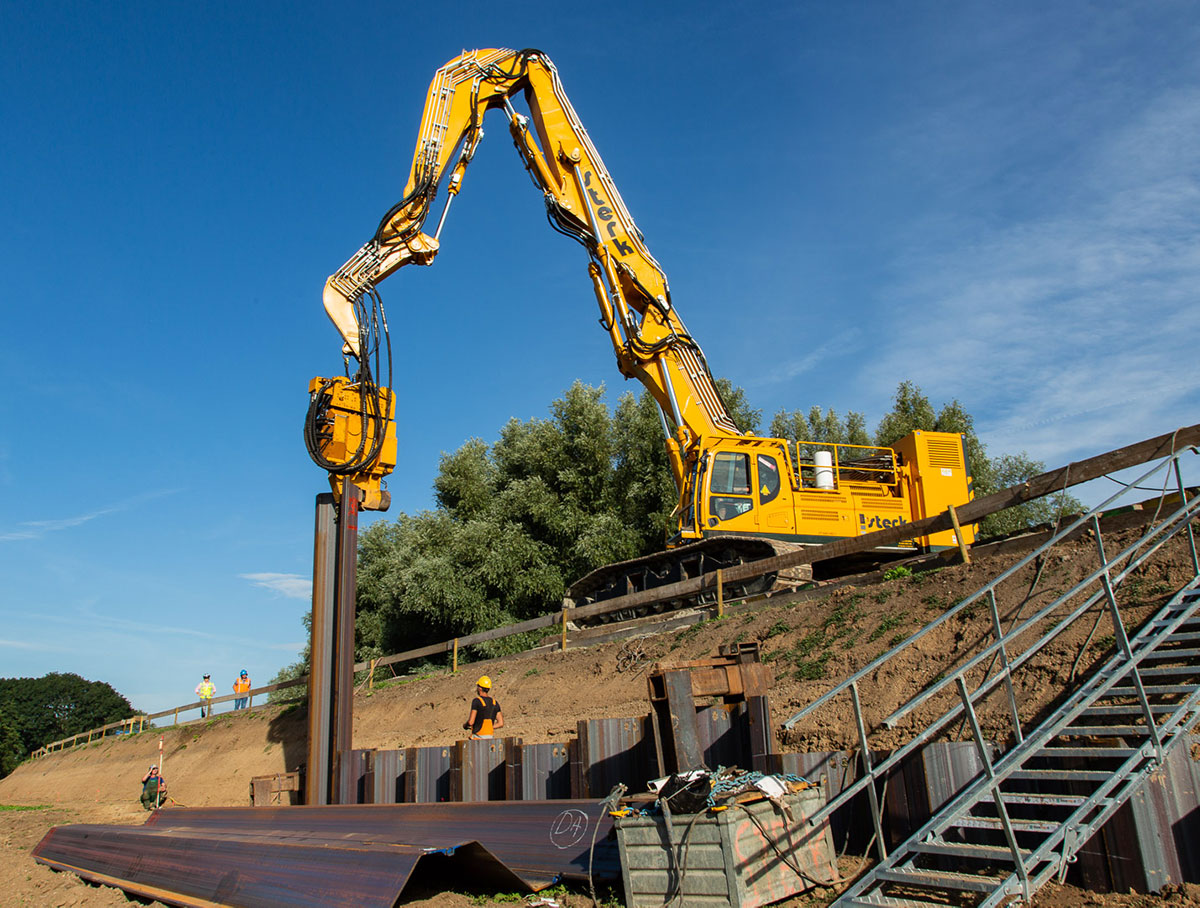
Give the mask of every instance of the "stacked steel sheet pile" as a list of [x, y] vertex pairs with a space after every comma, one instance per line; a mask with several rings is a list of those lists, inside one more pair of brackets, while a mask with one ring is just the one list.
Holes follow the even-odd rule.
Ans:
[[540, 889], [561, 879], [616, 878], [620, 872], [610, 816], [593, 801], [546, 801], [331, 806], [317, 807], [174, 809], [157, 810], [142, 827], [77, 825], [52, 828], [34, 850], [35, 859], [53, 868], [71, 871], [88, 880], [177, 905], [280, 906], [392, 906], [415, 876], [444, 888], [460, 888], [468, 882], [501, 890]]

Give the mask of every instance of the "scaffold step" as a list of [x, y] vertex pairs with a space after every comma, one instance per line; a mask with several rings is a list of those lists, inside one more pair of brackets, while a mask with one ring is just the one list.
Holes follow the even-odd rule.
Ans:
[[[1145, 715], [1142, 706], [1135, 704], [1126, 705], [1110, 705], [1089, 707], [1081, 713], [1082, 717]], [[1151, 704], [1151, 711], [1156, 714], [1169, 714], [1178, 708], [1178, 704], [1165, 704], [1161, 705]]]
[[[1160, 644], [1160, 647], [1153, 650], [1143, 656], [1143, 661], [1148, 660], [1162, 660], [1174, 658], [1179, 659], [1195, 658], [1200, 657], [1200, 649], [1178, 649], [1162, 648]], [[1173, 637], [1163, 642], [1169, 642], [1175, 639]]]
[[1114, 773], [1108, 772], [1060, 770], [1046, 770], [1022, 769], [1009, 774], [1008, 778], [1017, 780], [1038, 781], [1104, 782], [1110, 779]]
[[[1059, 829], [1061, 824], [1053, 821], [1031, 820], [1010, 818], [1010, 825], [1016, 832], [1051, 833]], [[949, 825], [956, 827], [980, 829], [1003, 829], [1003, 824], [1000, 818], [968, 816], [964, 816], [952, 821]]]
[[[974, 858], [994, 862], [1006, 862], [1010, 864], [1014, 863], [1012, 851], [1006, 847], [968, 843], [959, 843], [940, 841], [933, 842], [921, 842], [912, 844], [911, 850], [924, 854], [943, 855]], [[1020, 849], [1020, 854], [1024, 857], [1030, 855], [1031, 851], [1024, 849]]]
[[1059, 732], [1059, 736], [1085, 736], [1108, 737], [1118, 736], [1125, 737], [1143, 737], [1148, 735], [1148, 727], [1144, 725], [1072, 725], [1064, 728]]
[[1100, 759], [1124, 759], [1138, 752], [1136, 748], [1124, 747], [1044, 747], [1036, 753], [1036, 757], [1042, 757], [1058, 759], [1075, 758]]
[[944, 900], [934, 901], [925, 901], [884, 895], [878, 892], [872, 892], [841, 900], [837, 903], [846, 908], [946, 908]]
[[1006, 805], [1029, 805], [1043, 807], [1059, 807], [1072, 809], [1082, 805], [1086, 799], [1080, 796], [1023, 792], [1013, 792], [1001, 791], [1002, 799]]
[[906, 867], [878, 868], [875, 872], [876, 879], [909, 885], [930, 887], [945, 890], [955, 890], [991, 893], [1003, 883], [1003, 879], [998, 877], [947, 872]]
[[[1178, 694], [1190, 694], [1196, 690], [1197, 684], [1173, 684], [1171, 685], [1145, 685], [1143, 689], [1147, 696]], [[1105, 694], [1105, 698], [1120, 697], [1137, 697], [1137, 691], [1134, 686], [1124, 686], [1118, 687], [1114, 686]]]

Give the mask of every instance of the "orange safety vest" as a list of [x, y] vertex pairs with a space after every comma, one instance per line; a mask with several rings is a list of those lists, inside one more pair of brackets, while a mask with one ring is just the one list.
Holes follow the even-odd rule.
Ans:
[[233, 687], [234, 693], [244, 693], [250, 690], [252, 686], [249, 677], [247, 677], [243, 680], [240, 675], [235, 681]]
[[480, 737], [491, 737], [494, 731], [493, 722], [500, 709], [498, 702], [490, 696], [475, 697], [472, 705], [476, 713], [475, 726], [472, 730], [473, 734]]

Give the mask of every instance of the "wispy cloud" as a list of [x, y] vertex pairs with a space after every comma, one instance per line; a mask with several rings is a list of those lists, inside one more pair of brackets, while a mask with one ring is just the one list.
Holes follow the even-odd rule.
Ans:
[[146, 492], [132, 497], [118, 505], [99, 508], [79, 515], [48, 520], [18, 522], [15, 529], [0, 533], [0, 542], [39, 539], [51, 534], [83, 525], [101, 517], [133, 509], [145, 502], [176, 493], [179, 489], [163, 489]]
[[102, 516], [116, 512], [121, 508], [110, 507], [101, 509], [77, 516], [51, 520], [23, 522], [17, 525], [18, 529], [0, 534], [0, 542], [41, 538], [50, 533], [82, 525]]
[[1087, 144], [1088, 155], [1062, 191], [1045, 199], [1039, 212], [991, 229], [975, 229], [937, 254], [915, 254], [905, 264], [906, 278], [898, 294], [912, 302], [911, 317], [899, 325], [889, 354], [876, 360], [866, 379], [879, 387], [894, 387], [897, 377], [912, 377], [937, 399], [960, 398], [980, 419], [981, 434], [1001, 451], [1025, 449], [1052, 463], [1087, 448], [1095, 452], [1192, 422], [1200, 396], [1200, 378], [1191, 371], [1200, 324], [1200, 150], [1191, 139], [1200, 132], [1200, 88], [1167, 92], [1125, 122]]
[[0, 639], [0, 647], [5, 647], [25, 650], [38, 651], [59, 651], [60, 648], [49, 645], [16, 640]]
[[238, 575], [242, 579], [249, 580], [256, 586], [270, 590], [288, 598], [303, 599], [310, 599], [312, 595], [312, 587], [311, 580], [300, 575], [264, 572]]

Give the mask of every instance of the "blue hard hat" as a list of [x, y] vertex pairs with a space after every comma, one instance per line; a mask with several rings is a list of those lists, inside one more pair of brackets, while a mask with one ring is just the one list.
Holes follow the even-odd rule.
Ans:
[[246, 669], [242, 669], [240, 674], [243, 675], [247, 675], [248, 673]]

